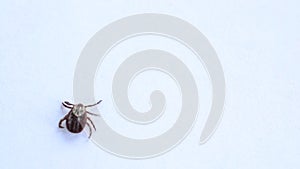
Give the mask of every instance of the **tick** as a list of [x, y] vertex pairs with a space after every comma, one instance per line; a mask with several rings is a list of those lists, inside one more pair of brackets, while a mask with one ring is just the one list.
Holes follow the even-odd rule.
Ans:
[[100, 116], [99, 114], [95, 114], [90, 112], [86, 110], [86, 108], [95, 106], [101, 103], [102, 100], [101, 100], [96, 103], [91, 105], [86, 105], [86, 106], [80, 103], [78, 104], [73, 104], [67, 101], [62, 102], [62, 105], [67, 108], [70, 109], [71, 109], [68, 114], [65, 115], [63, 119], [60, 120], [58, 125], [60, 129], [61, 128], [65, 128], [62, 125], [62, 123], [65, 119], [66, 121], [66, 128], [72, 133], [79, 133], [84, 129], [86, 125], [89, 127], [89, 138], [90, 138], [92, 134], [92, 131], [91, 124], [96, 132], [96, 128], [93, 122], [87, 115], [87, 114], [96, 116]]

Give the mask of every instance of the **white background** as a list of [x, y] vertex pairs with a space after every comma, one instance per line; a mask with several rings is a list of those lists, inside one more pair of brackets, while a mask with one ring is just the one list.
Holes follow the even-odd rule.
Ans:
[[[171, 169], [184, 168], [194, 169], [203, 168], [227, 169], [254, 168], [276, 168], [296, 169], [300, 167], [300, 107], [299, 70], [300, 22], [299, 1], [276, 1], [254, 0], [246, 2], [232, 0], [207, 2], [192, 0], [188, 2], [183, 0], [147, 1], [124, 1], [106, 0], [94, 2], [74, 1], [0, 1], [0, 126], [0, 169], [21, 168], [119, 168], [125, 169], [144, 168], [167, 168]], [[181, 144], [167, 154], [147, 160], [134, 160], [119, 158], [104, 151], [88, 140], [86, 134], [72, 135], [56, 126], [66, 111], [61, 108], [60, 102], [64, 100], [72, 100], [74, 70], [82, 48], [93, 35], [104, 26], [118, 19], [131, 15], [146, 12], [170, 14], [185, 20], [197, 27], [209, 40], [216, 50], [224, 70], [226, 82], [226, 103], [223, 118], [213, 137], [205, 145], [197, 145], [206, 116], [201, 114], [191, 133]], [[101, 87], [101, 79], [110, 78], [103, 67], [97, 78], [96, 96], [108, 101], [99, 107], [104, 117], [117, 131], [129, 134], [130, 128], [124, 129], [125, 124], [112, 122], [118, 115], [111, 105], [110, 90], [106, 90], [107, 82]], [[139, 105], [139, 95], [131, 94], [132, 99], [136, 104], [136, 109], [147, 110], [147, 97], [141, 99]], [[208, 87], [204, 73], [194, 72], [198, 83]], [[202, 64], [196, 62], [189, 67], [192, 69]], [[154, 135], [149, 128], [143, 128]], [[191, 58], [187, 63], [194, 63]], [[165, 78], [161, 73], [158, 77]], [[131, 134], [130, 136], [145, 137]], [[176, 88], [175, 84], [169, 88]], [[130, 89], [130, 93], [135, 91]]]

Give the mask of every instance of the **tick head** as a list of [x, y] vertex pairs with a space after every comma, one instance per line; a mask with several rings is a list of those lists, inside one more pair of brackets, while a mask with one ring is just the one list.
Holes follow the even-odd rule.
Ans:
[[82, 104], [77, 104], [76, 106], [75, 104], [72, 110], [72, 113], [76, 116], [78, 117], [83, 115], [86, 111], [85, 106]]

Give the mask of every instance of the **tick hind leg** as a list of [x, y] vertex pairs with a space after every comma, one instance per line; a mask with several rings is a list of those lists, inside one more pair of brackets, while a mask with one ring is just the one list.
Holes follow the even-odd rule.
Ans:
[[66, 117], [65, 117], [59, 121], [58, 126], [60, 128], [65, 128], [61, 125], [64, 120], [66, 120]]
[[65, 128], [62, 126], [62, 122], [67, 119], [68, 115], [68, 113], [64, 118], [59, 121], [58, 127], [61, 128]]

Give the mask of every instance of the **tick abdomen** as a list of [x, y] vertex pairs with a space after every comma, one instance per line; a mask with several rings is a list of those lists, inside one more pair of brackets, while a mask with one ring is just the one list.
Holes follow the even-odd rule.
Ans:
[[72, 114], [71, 114], [67, 120], [66, 121], [66, 126], [69, 131], [73, 133], [80, 133], [83, 129], [85, 127], [86, 121], [86, 115], [83, 115], [78, 117]]

